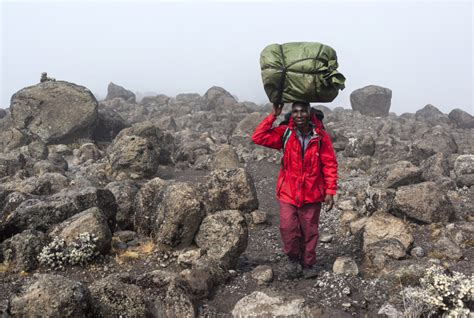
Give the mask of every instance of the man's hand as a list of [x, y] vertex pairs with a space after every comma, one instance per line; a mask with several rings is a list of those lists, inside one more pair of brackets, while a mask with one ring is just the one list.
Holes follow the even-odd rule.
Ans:
[[333, 208], [334, 204], [334, 200], [333, 195], [329, 194], [326, 194], [324, 203], [328, 207], [324, 210], [327, 212], [331, 210]]
[[275, 117], [279, 116], [281, 113], [284, 106], [284, 104], [278, 104], [274, 103], [273, 106], [273, 112], [272, 112]]

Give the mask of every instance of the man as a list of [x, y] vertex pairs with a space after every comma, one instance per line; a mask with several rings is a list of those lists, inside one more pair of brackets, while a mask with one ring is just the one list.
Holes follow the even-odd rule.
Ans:
[[315, 249], [318, 238], [318, 231], [319, 217], [322, 201], [327, 205], [327, 211], [331, 210], [334, 204], [333, 197], [336, 193], [337, 185], [337, 161], [330, 137], [323, 128], [322, 124], [310, 110], [310, 104], [303, 102], [294, 102], [292, 106], [291, 117], [288, 123], [272, 128], [273, 123], [282, 111], [283, 105], [274, 105], [273, 110], [256, 128], [252, 136], [252, 141], [256, 144], [275, 149], [283, 149], [283, 157], [277, 183], [276, 193], [280, 206], [280, 231], [283, 243], [283, 250], [289, 259], [289, 270], [296, 276], [300, 275], [302, 265], [304, 277], [311, 277], [317, 273], [313, 267], [316, 261]]

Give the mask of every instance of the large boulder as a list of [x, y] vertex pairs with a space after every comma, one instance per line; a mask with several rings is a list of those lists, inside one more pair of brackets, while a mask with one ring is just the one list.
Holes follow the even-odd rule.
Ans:
[[370, 182], [371, 185], [380, 185], [389, 188], [397, 188], [397, 187], [409, 184], [417, 183], [421, 181], [422, 170], [411, 163], [407, 161], [400, 161], [395, 163], [375, 169], [375, 170], [371, 177]]
[[92, 207], [97, 207], [101, 209], [107, 219], [107, 223], [110, 229], [115, 229], [115, 218], [117, 207], [115, 199], [112, 193], [108, 190], [87, 187], [82, 189], [67, 189], [48, 197], [41, 199], [36, 198], [23, 201], [16, 209], [8, 213], [4, 213], [0, 222], [0, 241], [10, 237], [27, 229], [33, 229], [42, 231], [46, 231], [52, 228], [52, 226], [66, 220], [70, 217]]
[[447, 222], [453, 219], [454, 215], [454, 209], [446, 194], [436, 183], [429, 181], [417, 184], [404, 186], [398, 188], [395, 195], [393, 207], [391, 212], [398, 215], [407, 217], [419, 222], [426, 223], [443, 222]]
[[246, 212], [250, 212], [256, 210], [258, 207], [258, 201], [255, 186], [253, 180], [246, 170], [242, 168], [236, 169], [214, 170], [209, 177], [206, 186], [208, 194], [208, 200], [204, 203], [207, 211], [212, 212], [228, 209], [231, 210], [240, 210]]
[[4, 155], [0, 154], [0, 178], [6, 177], [8, 176], [12, 176], [16, 173], [24, 168], [26, 164], [26, 160], [24, 156], [20, 154], [9, 153]]
[[146, 121], [134, 125], [121, 131], [118, 135], [116, 139], [119, 139], [126, 135], [131, 136], [137, 136], [145, 139], [152, 144], [154, 149], [158, 156], [158, 162], [161, 164], [171, 164], [172, 162], [171, 157], [174, 151], [175, 141], [173, 135], [169, 133], [164, 131], [156, 124], [152, 122]]
[[13, 95], [11, 99], [11, 114], [14, 127], [21, 129], [25, 129], [30, 132], [37, 135], [45, 142], [49, 144], [54, 143], [70, 143], [82, 138], [90, 138], [95, 127], [98, 114], [98, 103], [94, 96], [87, 88], [71, 83], [63, 81], [48, 81], [36, 85], [24, 88]]
[[443, 153], [438, 153], [428, 158], [422, 162], [420, 167], [422, 171], [422, 179], [426, 181], [435, 181], [450, 176], [448, 157]]
[[212, 258], [218, 260], [225, 268], [231, 268], [235, 266], [238, 258], [246, 249], [248, 241], [248, 231], [246, 222], [241, 212], [234, 210], [229, 210], [225, 211], [220, 211], [212, 215], [207, 216], [203, 221], [195, 238], [196, 244], [203, 249], [207, 250], [207, 255]]
[[132, 135], [119, 135], [114, 141], [112, 145], [107, 150], [107, 154], [108, 160], [114, 173], [119, 173], [121, 172], [135, 176], [135, 178], [144, 178], [151, 177], [156, 173], [158, 166], [158, 155], [152, 143], [145, 138]]
[[134, 200], [134, 226], [135, 230], [144, 235], [151, 235], [152, 232], [157, 219], [156, 207], [160, 204], [163, 199], [163, 193], [169, 183], [158, 177], [156, 177], [143, 185], [137, 193]]
[[474, 128], [474, 117], [468, 113], [460, 109], [454, 109], [449, 113], [449, 117], [455, 124], [458, 128], [467, 129]]
[[98, 109], [98, 120], [97, 125], [92, 134], [92, 139], [96, 141], [112, 141], [117, 135], [120, 131], [130, 126], [130, 124], [118, 113], [112, 109], [103, 107]]
[[450, 123], [450, 119], [436, 107], [430, 104], [426, 105], [426, 106], [419, 110], [415, 113], [415, 117], [417, 120], [424, 121], [431, 125], [448, 124]]
[[232, 110], [232, 108], [237, 102], [235, 98], [227, 91], [220, 87], [214, 86], [209, 88], [203, 97], [204, 101], [203, 110], [213, 111], [218, 110], [226, 110], [224, 109]]
[[251, 294], [242, 298], [237, 302], [232, 311], [233, 317], [309, 317], [311, 312], [305, 307], [303, 298], [289, 299], [285, 299], [284, 297], [277, 295], [268, 295], [265, 293], [260, 291], [256, 291]]
[[392, 92], [390, 89], [374, 85], [370, 85], [356, 90], [351, 93], [350, 98], [351, 106], [354, 111], [359, 111], [361, 114], [374, 117], [384, 117], [388, 116], [391, 104]]
[[188, 246], [192, 243], [194, 236], [198, 229], [205, 212], [202, 206], [202, 199], [200, 201], [199, 188], [190, 183], [178, 182], [167, 187], [164, 191], [162, 200], [155, 209], [156, 217], [156, 223], [151, 225], [153, 227], [152, 232], [158, 242], [173, 247], [184, 247]]
[[445, 129], [440, 126], [436, 126], [422, 133], [420, 137], [415, 140], [413, 144], [414, 148], [413, 150], [416, 157], [419, 161], [423, 160], [437, 153], [443, 153], [450, 154], [458, 152], [458, 147], [452, 135], [449, 131]]
[[90, 295], [87, 287], [80, 283], [59, 275], [45, 274], [36, 274], [31, 282], [24, 286], [21, 290], [10, 297], [10, 314], [15, 317], [88, 317], [90, 302]]
[[102, 211], [96, 207], [93, 207], [75, 215], [54, 227], [50, 234], [53, 237], [58, 237], [64, 240], [67, 245], [72, 244], [81, 234], [86, 233], [93, 235], [93, 237], [97, 239], [96, 243], [96, 248], [99, 253], [105, 254], [109, 252], [112, 238], [111, 232], [108, 226], [106, 218]]
[[375, 142], [372, 136], [366, 134], [362, 134], [357, 136], [348, 138], [348, 141], [344, 149], [344, 157], [352, 157], [371, 156], [375, 153]]
[[474, 155], [470, 154], [466, 155], [462, 155], [457, 157], [454, 164], [454, 169], [457, 183], [461, 186], [470, 186], [474, 185]]
[[93, 316], [98, 317], [150, 317], [151, 315], [147, 299], [147, 295], [136, 285], [132, 283], [132, 279], [126, 274], [122, 275], [118, 274], [114, 274], [100, 280], [96, 281], [89, 286], [91, 297], [91, 309]]
[[3, 256], [1, 261], [8, 266], [9, 271], [17, 272], [21, 272], [23, 271], [28, 272], [37, 268], [38, 264], [37, 258], [43, 248], [47, 243], [47, 237], [42, 231], [27, 230], [17, 234], [0, 244], [0, 252]]
[[133, 229], [133, 220], [134, 216], [133, 203], [136, 195], [139, 189], [137, 185], [133, 181], [127, 180], [126, 181], [112, 182], [106, 185], [105, 189], [110, 190], [113, 194], [116, 200], [118, 207], [116, 217], [117, 227], [122, 230], [129, 230]]
[[409, 225], [402, 220], [387, 213], [378, 213], [370, 217], [365, 224], [363, 236], [363, 245], [364, 251], [368, 249], [370, 245], [380, 241], [390, 239], [392, 238], [398, 240], [404, 247], [406, 249], [410, 246], [413, 241], [413, 237]]
[[134, 93], [120, 86], [115, 84], [111, 81], [108, 86], [106, 100], [112, 100], [116, 98], [121, 98], [130, 103], [136, 104], [136, 97]]

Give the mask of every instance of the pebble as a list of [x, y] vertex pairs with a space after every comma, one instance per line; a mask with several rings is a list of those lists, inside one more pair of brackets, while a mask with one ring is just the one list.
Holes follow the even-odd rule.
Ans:
[[323, 243], [330, 243], [333, 239], [334, 236], [330, 234], [322, 234], [320, 237], [320, 241]]
[[349, 287], [345, 287], [342, 292], [344, 295], [350, 295], [351, 293], [351, 291]]
[[411, 250], [410, 254], [414, 257], [415, 257], [419, 258], [424, 256], [425, 254], [425, 252], [423, 248], [419, 246], [416, 247], [415, 247]]

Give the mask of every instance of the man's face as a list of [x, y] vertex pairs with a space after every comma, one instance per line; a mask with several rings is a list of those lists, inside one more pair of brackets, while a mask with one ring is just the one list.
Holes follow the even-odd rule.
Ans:
[[310, 118], [309, 107], [299, 104], [294, 104], [292, 108], [292, 117], [295, 124], [297, 128], [306, 128], [309, 123]]

